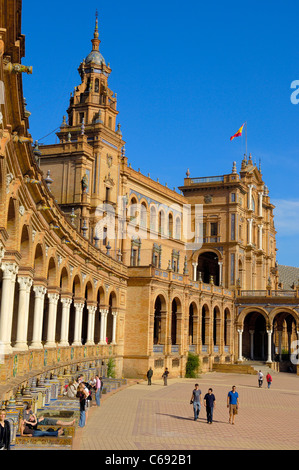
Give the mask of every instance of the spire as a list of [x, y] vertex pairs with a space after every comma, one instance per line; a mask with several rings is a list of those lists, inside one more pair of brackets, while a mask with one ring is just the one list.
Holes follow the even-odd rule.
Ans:
[[99, 39], [99, 35], [98, 18], [98, 10], [96, 10], [96, 21], [95, 26], [94, 37], [91, 42], [92, 42], [93, 46], [93, 50], [95, 51], [99, 51], [99, 46], [101, 41]]

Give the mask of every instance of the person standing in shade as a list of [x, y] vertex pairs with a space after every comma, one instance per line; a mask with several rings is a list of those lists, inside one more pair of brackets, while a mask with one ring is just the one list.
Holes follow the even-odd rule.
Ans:
[[168, 368], [166, 368], [162, 376], [162, 377], [164, 381], [164, 386], [167, 386], [167, 382], [169, 373]]
[[213, 420], [213, 411], [216, 406], [216, 399], [214, 394], [212, 388], [209, 388], [208, 393], [205, 395], [204, 400], [204, 406], [206, 407], [207, 417], [207, 422], [208, 424], [212, 424]]
[[238, 413], [239, 405], [239, 396], [237, 391], [236, 390], [236, 386], [234, 385], [231, 390], [228, 394], [227, 399], [227, 406], [229, 409], [229, 423], [234, 425], [235, 417]]
[[258, 375], [258, 382], [259, 388], [261, 388], [263, 384], [263, 383], [264, 376], [261, 370], [259, 370]]
[[199, 388], [199, 384], [195, 384], [195, 388], [192, 393], [191, 399], [190, 400], [190, 404], [193, 404], [194, 416], [194, 420], [195, 422], [198, 418], [201, 408], [202, 402], [201, 395], [201, 391]]
[[268, 390], [269, 389], [272, 383], [272, 377], [268, 371], [268, 373], [266, 377], [267, 382], [268, 386]]
[[148, 385], [151, 385], [151, 380], [153, 375], [153, 371], [151, 366], [147, 373]]

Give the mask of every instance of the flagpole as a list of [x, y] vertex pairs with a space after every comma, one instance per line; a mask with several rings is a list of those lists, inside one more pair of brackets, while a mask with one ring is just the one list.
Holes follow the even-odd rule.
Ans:
[[246, 152], [246, 159], [247, 157], [247, 120], [245, 123], [246, 127], [245, 125], [245, 138]]

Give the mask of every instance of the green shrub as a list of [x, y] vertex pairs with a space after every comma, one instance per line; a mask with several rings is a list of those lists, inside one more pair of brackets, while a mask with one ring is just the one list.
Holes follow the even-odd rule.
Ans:
[[114, 378], [116, 378], [115, 367], [115, 360], [113, 358], [109, 358], [107, 365], [107, 377]]
[[197, 377], [199, 372], [200, 364], [199, 356], [191, 353], [189, 351], [188, 356], [188, 357], [186, 365], [186, 373], [185, 377], [188, 378], [195, 378]]

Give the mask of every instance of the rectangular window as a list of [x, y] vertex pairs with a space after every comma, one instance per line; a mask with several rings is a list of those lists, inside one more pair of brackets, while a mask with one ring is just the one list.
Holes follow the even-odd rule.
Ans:
[[234, 285], [235, 283], [235, 254], [233, 254], [235, 253], [231, 254], [231, 285]]
[[236, 223], [235, 225], [236, 218], [235, 214], [231, 214], [231, 240], [234, 241], [235, 241], [235, 227]]
[[214, 222], [210, 224], [210, 233], [211, 237], [214, 237], [218, 235], [218, 223], [216, 222]]
[[231, 195], [231, 202], [236, 202], [236, 195], [237, 194], [233, 193]]

